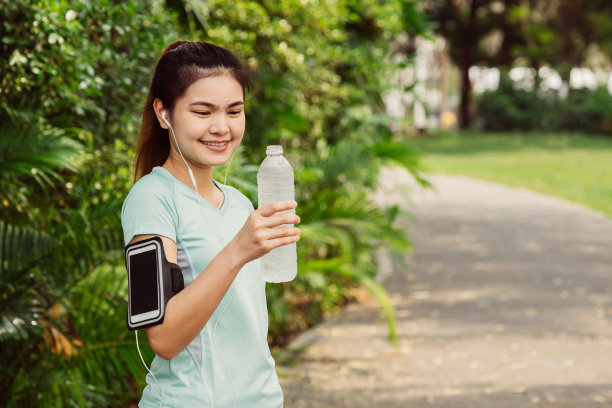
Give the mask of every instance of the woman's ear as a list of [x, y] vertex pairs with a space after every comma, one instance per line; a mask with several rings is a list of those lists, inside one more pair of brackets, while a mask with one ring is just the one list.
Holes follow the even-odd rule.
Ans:
[[153, 108], [155, 112], [157, 118], [160, 125], [163, 129], [167, 129], [169, 128], [168, 124], [164, 121], [162, 117], [162, 113], [165, 111], [166, 112], [165, 116], [167, 121], [169, 121], [168, 114], [167, 110], [163, 107], [163, 103], [160, 98], [156, 98], [153, 103]]

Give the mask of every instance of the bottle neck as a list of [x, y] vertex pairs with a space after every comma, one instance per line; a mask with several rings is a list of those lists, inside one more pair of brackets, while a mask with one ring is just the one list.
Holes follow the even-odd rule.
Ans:
[[268, 145], [266, 151], [267, 156], [280, 156], [283, 154], [283, 150], [282, 146], [278, 145]]

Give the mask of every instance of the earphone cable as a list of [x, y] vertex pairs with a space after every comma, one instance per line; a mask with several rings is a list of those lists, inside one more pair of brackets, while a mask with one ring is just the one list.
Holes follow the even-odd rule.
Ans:
[[196, 191], [197, 193], [197, 184], [195, 178], [191, 169], [189, 165], [183, 155], [180, 148], [176, 137], [173, 129], [169, 122], [165, 119], [165, 111], [163, 116], [162, 114], [162, 117], [166, 123], [169, 127], [173, 136], [178, 151], [182, 159], [186, 165], [188, 170], [189, 175]]
[[221, 355], [217, 345], [216, 336], [216, 332], [217, 326], [223, 315], [231, 303], [233, 299], [234, 295], [236, 291], [236, 286], [234, 289], [228, 302], [217, 319], [214, 326], [213, 331], [213, 343], [216, 352], [223, 366], [230, 381], [232, 388], [234, 398], [234, 402], [233, 407], [236, 408], [237, 397], [236, 388], [232, 377], [230, 371]]
[[[237, 394], [236, 389], [231, 373], [224, 360], [219, 350], [216, 339], [216, 332], [218, 324], [225, 312], [228, 308], [232, 301], [236, 292], [237, 286], [237, 281], [234, 285], [234, 288], [227, 303], [219, 315], [215, 322], [213, 330], [213, 345], [216, 353], [220, 360], [228, 378], [230, 382], [232, 388], [234, 400], [233, 407], [236, 408], [237, 398]], [[206, 215], [199, 201], [196, 201], [196, 205], [197, 205], [204, 219], [206, 219], [210, 224], [210, 219]], [[222, 242], [224, 243], [225, 241], [220, 231], [218, 222], [216, 227], [218, 235], [220, 236]]]
[[236, 149], [232, 154], [229, 161], [226, 171], [224, 181], [224, 183], [222, 184], [226, 185], [227, 178], [232, 161], [233, 158], [235, 153], [236, 153]]
[[[231, 303], [236, 291], [236, 284], [229, 300], [220, 314], [215, 323], [213, 330], [213, 344], [216, 352], [230, 381], [232, 388], [234, 400], [234, 408], [236, 407], [237, 395], [233, 379], [229, 370], [219, 351], [216, 340], [216, 328], [221, 318]], [[196, 182], [191, 169], [181, 152], [178, 142], [173, 129], [169, 122], [165, 120], [165, 116], [162, 116], [168, 125], [174, 138], [177, 149], [181, 157], [187, 166], [189, 174], [193, 183], [196, 194], [199, 195]], [[206, 215], [200, 204], [199, 199], [196, 199], [196, 204], [205, 219], [210, 222], [209, 218]], [[225, 184], [231, 163], [234, 154], [231, 155], [226, 173], [224, 183]], [[217, 231], [223, 243], [225, 241], [220, 231], [218, 223], [217, 224]]]
[[135, 330], [136, 344], [139, 355], [144, 366], [154, 379], [158, 386], [160, 391], [160, 408], [162, 408], [163, 400], [163, 391], [161, 386], [155, 376], [151, 371], [145, 362], [140, 350], [139, 346], [138, 337], [138, 330]]

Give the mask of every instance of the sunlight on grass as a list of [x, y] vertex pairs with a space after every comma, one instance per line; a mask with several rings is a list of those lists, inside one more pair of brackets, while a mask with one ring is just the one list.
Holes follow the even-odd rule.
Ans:
[[612, 216], [612, 137], [599, 137], [576, 134], [549, 134], [519, 133], [499, 134], [467, 132], [462, 134], [456, 133], [443, 133], [417, 138], [411, 140], [415, 147], [425, 153], [423, 160], [425, 171], [431, 173], [458, 174], [533, 190], [560, 197], [583, 204]]

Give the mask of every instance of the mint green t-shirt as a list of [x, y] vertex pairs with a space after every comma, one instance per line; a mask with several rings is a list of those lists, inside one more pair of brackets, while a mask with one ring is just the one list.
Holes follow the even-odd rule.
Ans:
[[[243, 267], [213, 314], [198, 336], [172, 360], [166, 360], [156, 355], [150, 368], [163, 390], [163, 407], [201, 407], [234, 408], [234, 388], [237, 408], [278, 408], [283, 406], [283, 396], [267, 341], [268, 319], [265, 295], [265, 281], [261, 278], [259, 258]], [[126, 246], [135, 235], [152, 234], [168, 237], [176, 243], [178, 260], [186, 285], [192, 282], [243, 226], [253, 209], [251, 202], [236, 189], [215, 182], [225, 195], [222, 209], [217, 209], [162, 167], [157, 167], [135, 183], [122, 206], [122, 223]], [[159, 408], [160, 389], [152, 376], [148, 374], [139, 407]]]

